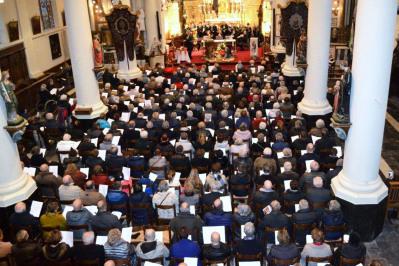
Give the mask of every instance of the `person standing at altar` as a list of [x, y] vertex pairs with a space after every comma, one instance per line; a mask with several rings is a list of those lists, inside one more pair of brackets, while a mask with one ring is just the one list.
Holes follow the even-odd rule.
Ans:
[[192, 53], [194, 46], [194, 41], [193, 37], [192, 32], [187, 32], [187, 35], [184, 43], [186, 48], [187, 48], [188, 52], [189, 58], [192, 59]]

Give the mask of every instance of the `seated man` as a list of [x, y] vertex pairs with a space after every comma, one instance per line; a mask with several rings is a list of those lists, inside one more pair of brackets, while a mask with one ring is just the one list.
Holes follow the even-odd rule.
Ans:
[[218, 182], [214, 182], [209, 185], [210, 189], [210, 193], [204, 194], [203, 198], [202, 199], [202, 204], [207, 206], [211, 206], [216, 199], [224, 195], [221, 193], [222, 187], [220, 183]]
[[[248, 174], [250, 173], [246, 173], [246, 167], [241, 164], [239, 164], [237, 168], [237, 172], [231, 176], [230, 181], [229, 179], [230, 183], [231, 186], [236, 185], [246, 185], [250, 184], [251, 180], [249, 175]], [[247, 195], [251, 192], [243, 189], [239, 190], [232, 189], [231, 192], [233, 195], [242, 197], [243, 196], [249, 196]]]
[[185, 227], [181, 227], [179, 230], [177, 239], [179, 240], [176, 242], [171, 246], [170, 255], [173, 258], [183, 259], [187, 257], [199, 258], [201, 254], [201, 250], [197, 242], [188, 239], [189, 233], [189, 229], [188, 231]]
[[308, 143], [306, 146], [306, 153], [300, 156], [300, 157], [298, 160], [298, 169], [300, 174], [303, 174], [306, 170], [306, 164], [305, 162], [309, 160], [318, 161], [320, 160], [318, 155], [315, 153], [314, 152], [314, 146], [312, 143]]
[[178, 236], [179, 232], [181, 228], [185, 228], [186, 232], [191, 235], [193, 241], [194, 240], [199, 240], [198, 238], [200, 234], [203, 224], [203, 222], [200, 217], [190, 213], [190, 207], [187, 202], [183, 202], [180, 206], [180, 211], [175, 218], [173, 218], [170, 222], [169, 227], [170, 225], [170, 229], [174, 234], [174, 236]]
[[323, 186], [323, 180], [321, 177], [317, 176], [313, 178], [313, 187], [308, 189], [306, 192], [306, 197], [309, 202], [313, 205], [317, 205], [318, 206], [313, 206], [313, 209], [317, 209], [319, 210], [323, 208], [323, 203], [327, 203], [331, 198], [331, 193], [329, 189], [325, 189]]
[[288, 205], [289, 207], [287, 208], [287, 204], [288, 202], [295, 203], [300, 201], [300, 200], [305, 198], [305, 194], [301, 191], [299, 189], [299, 182], [296, 180], [291, 180], [290, 184], [290, 188], [286, 190], [283, 194], [284, 205], [286, 208], [285, 212], [289, 214], [291, 214], [295, 212], [295, 206], [293, 205]]
[[106, 134], [104, 137], [104, 139], [102, 143], [100, 143], [99, 148], [101, 150], [107, 150], [107, 151], [111, 149], [112, 145], [112, 141], [113, 135], [111, 134]]
[[265, 180], [264, 183], [263, 187], [258, 190], [260, 191], [255, 192], [255, 194], [253, 198], [253, 202], [256, 204], [261, 204], [259, 205], [265, 206], [269, 205], [273, 200], [277, 200], [279, 197], [277, 192], [273, 190], [273, 185], [271, 181], [269, 180]]
[[[83, 208], [83, 205], [81, 200], [80, 199], [76, 199], [73, 203], [73, 210], [68, 212], [67, 211], [66, 217], [67, 225], [70, 226], [83, 225], [88, 224], [90, 218], [93, 216], [87, 209]], [[75, 230], [74, 233], [74, 239], [81, 239], [84, 229], [80, 229], [82, 230]]]
[[[128, 200], [129, 200], [128, 196], [125, 192], [120, 189], [122, 189], [121, 182], [114, 182], [111, 186], [107, 193], [106, 200], [108, 205], [125, 204], [127, 204]], [[125, 215], [126, 209], [118, 209], [116, 210], [122, 212], [123, 215]]]
[[175, 171], [181, 171], [181, 178], [186, 178], [188, 175], [190, 171], [190, 159], [184, 155], [184, 149], [182, 145], [180, 145], [176, 147], [176, 154], [175, 154], [171, 156], [170, 165], [173, 169], [179, 169]]
[[298, 180], [299, 178], [299, 177], [298, 173], [295, 172], [291, 169], [293, 169], [292, 164], [290, 161], [286, 161], [283, 166], [284, 170], [285, 171], [279, 174], [278, 173], [277, 179], [280, 185], [283, 185], [283, 182], [286, 180]]
[[89, 180], [90, 181], [87, 181], [85, 186], [85, 190], [80, 192], [79, 197], [82, 200], [82, 204], [86, 206], [95, 205], [101, 200], [105, 200], [104, 196], [100, 193], [96, 191], [93, 181]]
[[157, 258], [162, 257], [164, 258], [164, 262], [165, 264], [165, 260], [169, 255], [169, 251], [167, 247], [161, 242], [156, 240], [155, 237], [155, 231], [152, 229], [146, 229], [145, 232], [145, 241], [142, 242], [137, 245], [136, 250], [136, 256], [142, 259], [153, 259]]
[[216, 199], [213, 204], [213, 210], [209, 212], [206, 213], [204, 217], [205, 224], [208, 226], [224, 226], [227, 228], [231, 228], [232, 224], [232, 221], [233, 217], [231, 213], [223, 211], [223, 204], [221, 200], [220, 199]]
[[[313, 239], [313, 243], [307, 243], [304, 247], [301, 254], [301, 265], [305, 265], [306, 257], [313, 257], [322, 258], [327, 257], [332, 255], [332, 251], [330, 246], [328, 244], [324, 243], [324, 236], [323, 232], [319, 229], [318, 228], [314, 228], [311, 233], [312, 239]], [[319, 263], [312, 263], [308, 264], [311, 266], [315, 266]], [[328, 262], [326, 261], [321, 261], [324, 262]]]
[[72, 177], [69, 175], [65, 175], [63, 178], [63, 185], [60, 186], [58, 190], [59, 192], [59, 197], [61, 201], [71, 201], [77, 199], [82, 191], [82, 189], [78, 186], [74, 185]]
[[264, 210], [265, 214], [265, 216], [260, 222], [258, 226], [258, 234], [266, 238], [267, 236], [267, 242], [270, 243], [274, 244], [275, 241], [274, 232], [267, 235], [264, 234], [266, 225], [267, 227], [276, 228], [280, 228], [285, 227], [283, 228], [287, 229], [289, 233], [291, 230], [291, 224], [290, 220], [286, 215], [281, 212], [281, 207], [280, 203], [276, 200], [273, 200], [270, 204], [271, 211], [267, 206]]
[[15, 231], [14, 233], [22, 228], [32, 227], [32, 232], [29, 233], [34, 237], [38, 235], [39, 233], [39, 223], [38, 219], [31, 215], [26, 209], [26, 204], [23, 202], [18, 202], [14, 207], [14, 213], [10, 215], [9, 219], [9, 223], [10, 225]]
[[223, 260], [230, 256], [231, 252], [229, 246], [225, 244], [220, 241], [220, 234], [217, 232], [213, 232], [211, 235], [211, 243], [210, 245], [206, 245], [203, 249], [203, 255], [204, 259], [211, 260]]
[[40, 257], [42, 253], [42, 247], [36, 241], [29, 239], [29, 233], [25, 230], [19, 230], [16, 235], [16, 243], [11, 247], [11, 252], [16, 263], [16, 265], [27, 265], [35, 261], [37, 262]]
[[305, 172], [300, 179], [300, 187], [303, 191], [304, 190], [312, 186], [312, 182], [314, 177], [319, 176], [324, 180], [325, 178], [325, 173], [321, 171], [320, 170], [320, 166], [318, 162], [316, 161], [312, 161], [310, 164], [310, 172]]
[[63, 139], [57, 143], [56, 150], [60, 152], [67, 152], [71, 150], [72, 148], [76, 148], [76, 143], [73, 141], [71, 141], [71, 135], [67, 133], [66, 132], [63, 136]]
[[[91, 217], [89, 221], [89, 224], [92, 228], [97, 234], [98, 235], [107, 235], [107, 232], [103, 232], [102, 233], [103, 229], [117, 228], [120, 229], [123, 227], [117, 217], [107, 210], [107, 207], [106, 202], [101, 200], [102, 201], [99, 201], [97, 205], [98, 211], [96, 215]], [[96, 232], [96, 228], [98, 231], [102, 231], [100, 232]]]
[[106, 158], [105, 163], [106, 166], [108, 171], [108, 175], [112, 176], [116, 178], [119, 178], [121, 174], [121, 170], [124, 165], [126, 164], [126, 159], [122, 156], [118, 155], [118, 149], [115, 145], [111, 145], [113, 146], [109, 149], [109, 154]]
[[271, 264], [273, 259], [284, 259], [282, 260], [298, 258], [300, 257], [300, 252], [298, 248], [295, 244], [290, 241], [290, 237], [287, 230], [285, 229], [281, 229], [283, 230], [278, 230], [277, 237], [279, 244], [275, 245], [272, 246], [269, 253], [267, 258], [269, 263]]
[[247, 255], [254, 255], [265, 252], [264, 251], [263, 244], [261, 241], [255, 239], [255, 227], [253, 223], [251, 222], [247, 222], [244, 226], [244, 234], [245, 234], [244, 238], [238, 240], [235, 249], [235, 253], [237, 253]]
[[[323, 212], [321, 220], [323, 225], [326, 226], [337, 226], [344, 225], [345, 223], [343, 212], [342, 212], [340, 203], [336, 200], [331, 200], [328, 205], [328, 209]], [[325, 239], [328, 240], [336, 240], [341, 238], [342, 236], [342, 232], [326, 232]]]
[[[309, 208], [309, 204], [307, 200], [303, 199], [299, 201], [299, 209], [297, 212], [293, 213], [292, 220], [293, 224], [305, 224], [310, 225], [312, 224], [317, 225], [319, 218], [317, 213]], [[310, 230], [302, 231], [304, 230], [295, 230], [296, 234], [294, 237], [297, 243], [298, 243], [303, 246], [306, 242], [306, 234], [310, 234]]]
[[90, 231], [88, 231], [83, 233], [82, 237], [83, 245], [75, 246], [71, 249], [71, 256], [73, 260], [79, 262], [79, 261], [94, 260], [98, 258], [99, 260], [99, 265], [103, 265], [104, 263], [105, 257], [104, 246], [95, 244], [95, 236], [94, 232]]

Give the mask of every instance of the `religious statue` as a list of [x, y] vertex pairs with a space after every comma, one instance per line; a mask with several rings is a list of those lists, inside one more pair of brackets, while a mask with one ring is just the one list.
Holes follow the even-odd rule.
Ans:
[[96, 69], [103, 68], [104, 64], [103, 63], [103, 48], [101, 43], [100, 38], [98, 34], [95, 34], [93, 40], [93, 49], [94, 65]]
[[341, 79], [339, 89], [335, 95], [334, 106], [334, 113], [332, 118], [335, 123], [339, 125], [343, 125], [350, 124], [350, 118], [349, 113], [351, 88], [352, 80], [352, 75], [349, 67], [347, 67], [343, 76]]
[[164, 54], [162, 47], [162, 44], [155, 36], [151, 46], [149, 55], [152, 56], [159, 56]]
[[26, 125], [27, 125], [27, 121], [17, 113], [18, 106], [18, 102], [16, 96], [14, 92], [15, 86], [9, 79], [9, 71], [3, 71], [2, 73], [0, 69], [0, 93], [5, 103], [7, 114], [7, 125], [5, 128], [10, 134], [15, 142], [19, 141], [24, 133]]
[[297, 61], [301, 63], [306, 63], [307, 42], [307, 36], [305, 30], [302, 30], [301, 34], [299, 38], [299, 40], [297, 44], [297, 55], [298, 59]]

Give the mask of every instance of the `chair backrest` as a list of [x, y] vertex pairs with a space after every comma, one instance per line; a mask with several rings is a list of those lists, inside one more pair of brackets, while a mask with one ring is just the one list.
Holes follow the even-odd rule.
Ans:
[[147, 218], [147, 223], [151, 223], [152, 221], [152, 207], [151, 203], [138, 203], [134, 204], [130, 204], [130, 209], [132, 221], [133, 223], [137, 222], [137, 221], [139, 217], [137, 217], [140, 212], [145, 212], [146, 220]]
[[79, 230], [84, 230], [88, 231], [89, 229], [89, 228], [88, 224], [83, 224], [79, 225], [68, 225], [68, 229], [72, 231]]
[[340, 258], [340, 266], [344, 266], [345, 264], [345, 266], [349, 265], [351, 266], [355, 266], [361, 263], [364, 264], [365, 262], [365, 258], [363, 257], [364, 258], [354, 259], [346, 258], [341, 255]]
[[139, 265], [139, 266], [143, 264], [147, 261], [148, 262], [157, 263], [163, 265], [164, 263], [164, 257], [160, 256], [162, 257], [159, 257], [151, 259], [143, 259], [138, 257], [137, 260], [137, 265]]
[[343, 234], [346, 232], [346, 225], [344, 224], [340, 225], [336, 225], [332, 226], [326, 225], [323, 226], [324, 230], [325, 235], [327, 233], [337, 232]]
[[[175, 205], [156, 205], [156, 209], [159, 210], [157, 209], [166, 210], [164, 211], [169, 210], [173, 210], [173, 217], [176, 217], [176, 210]], [[159, 218], [158, 216], [158, 222], [160, 222], [160, 224], [169, 224], [169, 221], [172, 219], [163, 218]]]
[[271, 266], [279, 265], [282, 266], [280, 265], [288, 266], [293, 265], [297, 263], [298, 263], [300, 258], [298, 257], [290, 259], [281, 259], [273, 258], [271, 262]]
[[222, 260], [213, 260], [205, 259], [204, 257], [203, 261], [203, 264], [204, 266], [220, 264], [226, 265], [230, 265], [229, 263], [230, 257], [228, 257]]
[[93, 225], [92, 224], [92, 229], [95, 234], [97, 235], [104, 236], [108, 235], [108, 232], [112, 229], [113, 229], [112, 227], [108, 228], [105, 228], [97, 227]]
[[332, 262], [332, 256], [322, 257], [313, 257], [307, 256], [306, 259], [306, 266], [308, 266], [309, 262]]
[[328, 201], [324, 202], [310, 202], [312, 201], [309, 202], [311, 207], [313, 210], [318, 209], [325, 209], [323, 208], [327, 207], [327, 205]]
[[74, 261], [74, 265], [77, 266], [97, 266], [101, 263], [100, 262], [99, 258], [95, 258], [97, 259], [87, 260], [77, 260], [75, 259]]
[[59, 200], [60, 204], [65, 205], [72, 205], [74, 200], [60, 200], [60, 202]]
[[116, 266], [128, 266], [132, 265], [130, 263], [130, 258], [125, 258], [127, 259], [111, 259], [114, 261], [115, 265]]
[[263, 263], [263, 257], [262, 253], [255, 254], [251, 255], [247, 254], [243, 254], [237, 253], [235, 257], [236, 261], [236, 262], [239, 266], [239, 262], [244, 261], [257, 261], [261, 262], [261, 266]]

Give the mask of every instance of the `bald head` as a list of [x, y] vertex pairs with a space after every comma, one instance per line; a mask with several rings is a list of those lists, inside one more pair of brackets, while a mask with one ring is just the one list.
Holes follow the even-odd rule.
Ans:
[[22, 213], [26, 211], [26, 204], [23, 202], [19, 202], [15, 205], [14, 209], [15, 213]]
[[323, 186], [323, 179], [319, 176], [317, 176], [313, 178], [313, 186], [317, 188], [322, 188]]
[[319, 163], [318, 162], [313, 160], [310, 164], [310, 169], [313, 171], [318, 171], [320, 167]]
[[190, 208], [188, 203], [186, 202], [182, 202], [180, 206], [180, 212], [186, 213], [190, 211], [189, 207]]
[[40, 169], [39, 167], [40, 172], [47, 172], [49, 170], [49, 166], [47, 164], [44, 164], [40, 165]]
[[306, 147], [307, 154], [308, 153], [313, 153], [314, 149], [314, 145], [312, 143], [308, 143]]
[[281, 203], [280, 205], [279, 201], [275, 200], [273, 200], [270, 205], [273, 211], [277, 211], [281, 209]]
[[218, 247], [220, 244], [220, 234], [217, 232], [213, 232], [211, 235], [211, 245], [215, 247]]
[[97, 207], [99, 212], [105, 212], [107, 210], [107, 206], [105, 201], [104, 200], [100, 200], [99, 202], [98, 200]]
[[79, 199], [75, 199], [73, 202], [72, 207], [73, 205], [73, 210], [76, 211], [80, 211], [82, 209], [83, 205], [82, 201]]
[[268, 190], [271, 190], [273, 186], [272, 182], [270, 180], [266, 180], [265, 182], [264, 180], [264, 188]]
[[105, 266], [115, 266], [116, 265], [114, 261], [113, 260], [109, 260], [105, 262], [104, 265]]
[[63, 184], [67, 186], [73, 183], [73, 180], [71, 176], [69, 175], [65, 175], [63, 178]]
[[95, 235], [93, 231], [86, 231], [88, 232], [84, 232], [82, 236], [82, 240], [84, 245], [88, 245], [93, 244], [95, 239]]

